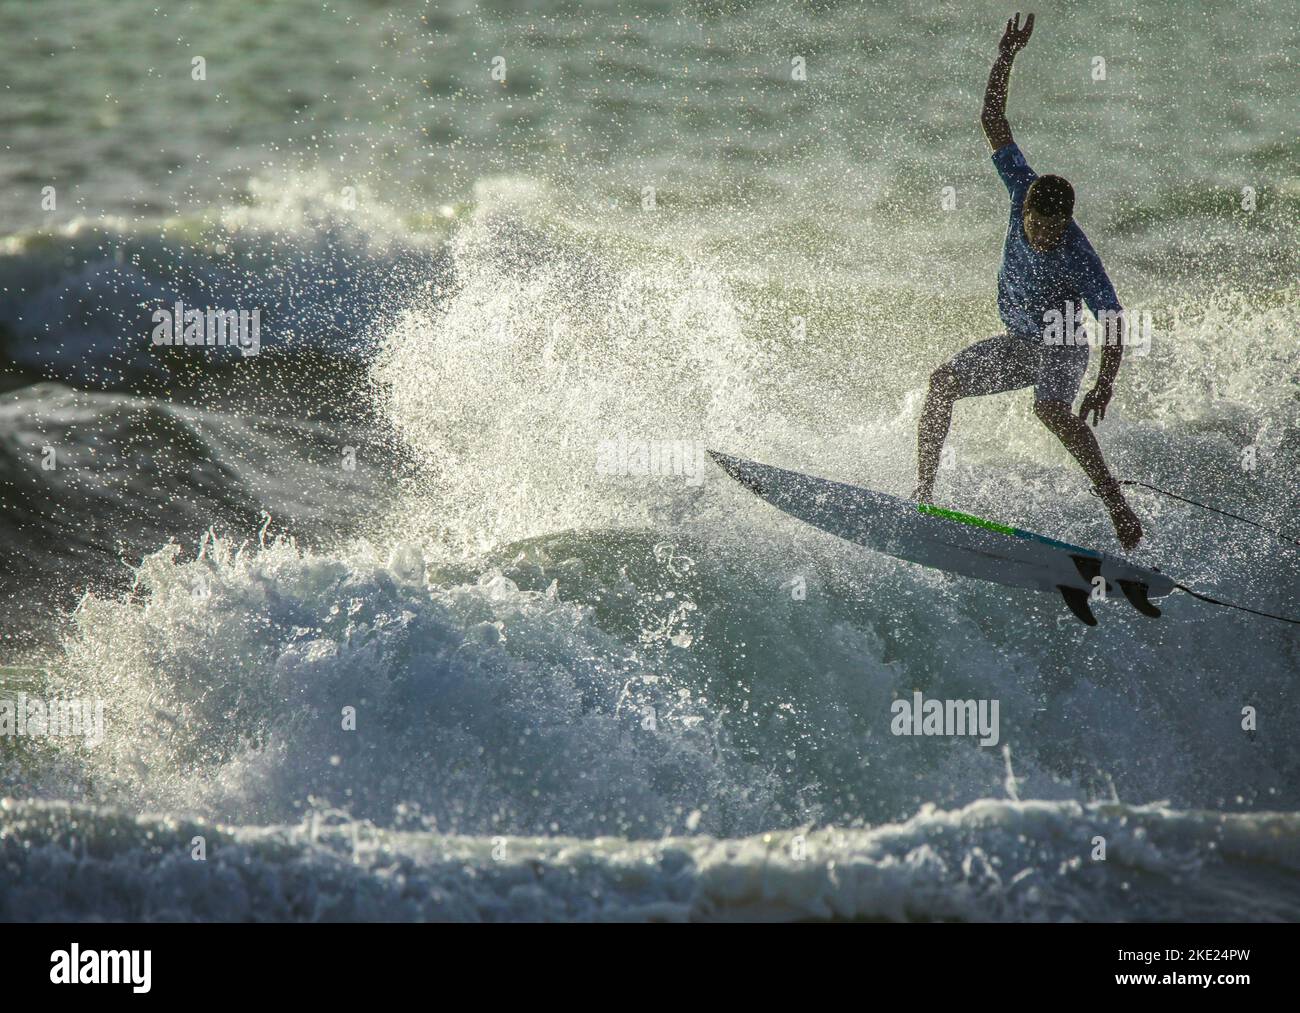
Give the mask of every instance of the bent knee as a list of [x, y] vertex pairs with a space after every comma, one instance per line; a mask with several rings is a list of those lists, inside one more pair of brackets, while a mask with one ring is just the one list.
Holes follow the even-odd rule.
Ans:
[[1064, 402], [1037, 400], [1034, 403], [1034, 412], [1038, 419], [1051, 429], [1055, 430], [1069, 427], [1074, 418], [1071, 405]]
[[932, 372], [929, 379], [929, 389], [932, 394], [946, 400], [954, 401], [960, 398], [960, 385], [957, 377], [953, 370], [945, 364]]

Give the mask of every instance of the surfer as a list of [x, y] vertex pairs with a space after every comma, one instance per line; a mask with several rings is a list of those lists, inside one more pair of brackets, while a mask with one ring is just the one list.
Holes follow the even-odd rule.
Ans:
[[[1013, 56], [1029, 42], [1035, 16], [1029, 13], [1022, 28], [1019, 14], [1008, 22], [986, 88], [981, 123], [993, 153], [992, 160], [1010, 195], [1010, 217], [998, 282], [998, 307], [1007, 332], [972, 344], [933, 371], [918, 430], [918, 483], [912, 499], [930, 503], [942, 447], [950, 427], [953, 404], [960, 398], [985, 395], [1034, 386], [1034, 413], [1078, 461], [1109, 511], [1120, 543], [1131, 550], [1143, 536], [1141, 526], [1107, 467], [1097, 441], [1086, 422], [1091, 413], [1093, 428], [1105, 418], [1122, 356], [1122, 308], [1098, 255], [1072, 216], [1075, 191], [1062, 176], [1035, 174], [1014, 140], [1004, 111]], [[1072, 406], [1088, 366], [1089, 345], [1060, 343], [1060, 325], [1063, 313], [1072, 321], [1085, 302], [1104, 331], [1102, 360], [1097, 383], [1083, 399], [1077, 417]]]

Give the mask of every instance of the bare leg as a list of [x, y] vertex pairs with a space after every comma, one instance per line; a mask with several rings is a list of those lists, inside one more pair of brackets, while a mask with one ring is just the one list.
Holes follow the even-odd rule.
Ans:
[[918, 429], [918, 484], [911, 497], [919, 502], [930, 502], [943, 446], [950, 427], [953, 405], [960, 395], [956, 376], [948, 369], [942, 366], [931, 375], [928, 393], [924, 404]]
[[1094, 485], [1111, 515], [1118, 539], [1125, 550], [1131, 550], [1140, 540], [1143, 534], [1140, 521], [1126, 503], [1119, 485], [1108, 470], [1095, 436], [1084, 420], [1074, 415], [1070, 405], [1061, 402], [1035, 401], [1035, 414], [1063, 444], [1081, 466]]

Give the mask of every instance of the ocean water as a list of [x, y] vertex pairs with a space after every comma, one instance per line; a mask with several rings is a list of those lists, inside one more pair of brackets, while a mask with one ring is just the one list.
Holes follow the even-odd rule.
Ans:
[[[102, 702], [102, 735], [0, 735], [0, 918], [198, 920], [1294, 920], [1300, 917], [1300, 641], [1293, 627], [1171, 595], [1158, 622], [1110, 601], [1087, 630], [1055, 598], [956, 578], [862, 550], [778, 514], [693, 454], [705, 446], [902, 495], [914, 484], [916, 420], [930, 370], [960, 347], [999, 331], [993, 294], [1006, 205], [976, 120], [1004, 12], [991, 6], [776, 3], [2, 4], [0, 238], [0, 698]], [[1149, 315], [1150, 346], [1127, 355], [1100, 440], [1113, 469], [1300, 536], [1300, 202], [1295, 125], [1296, 20], [1284, 4], [1087, 3], [1043, 13], [1013, 76], [1008, 117], [1032, 165], [1073, 180], [1084, 225], [1129, 309]], [[936, 496], [943, 505], [1112, 552], [1117, 546], [1105, 512], [1021, 391], [959, 404]], [[1300, 616], [1300, 547], [1163, 496], [1133, 493], [1148, 536], [1133, 556], [1212, 596]], [[260, 353], [154, 346], [151, 313], [176, 303], [261, 311]], [[924, 697], [998, 701], [999, 740], [892, 734], [892, 703]], [[610, 446], [687, 448], [686, 474], [608, 474]]]

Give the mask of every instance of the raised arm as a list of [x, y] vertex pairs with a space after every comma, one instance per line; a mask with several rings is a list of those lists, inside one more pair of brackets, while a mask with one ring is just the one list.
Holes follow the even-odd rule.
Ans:
[[990, 73], [985, 94], [981, 122], [986, 137], [992, 149], [996, 151], [1013, 141], [1011, 130], [1005, 114], [1009, 77], [1014, 55], [1027, 44], [1033, 29], [1034, 17], [1032, 13], [1027, 15], [1023, 28], [1020, 24], [1020, 14], [1016, 13], [1014, 19], [1009, 19], [1004, 34], [999, 43], [999, 54]]

